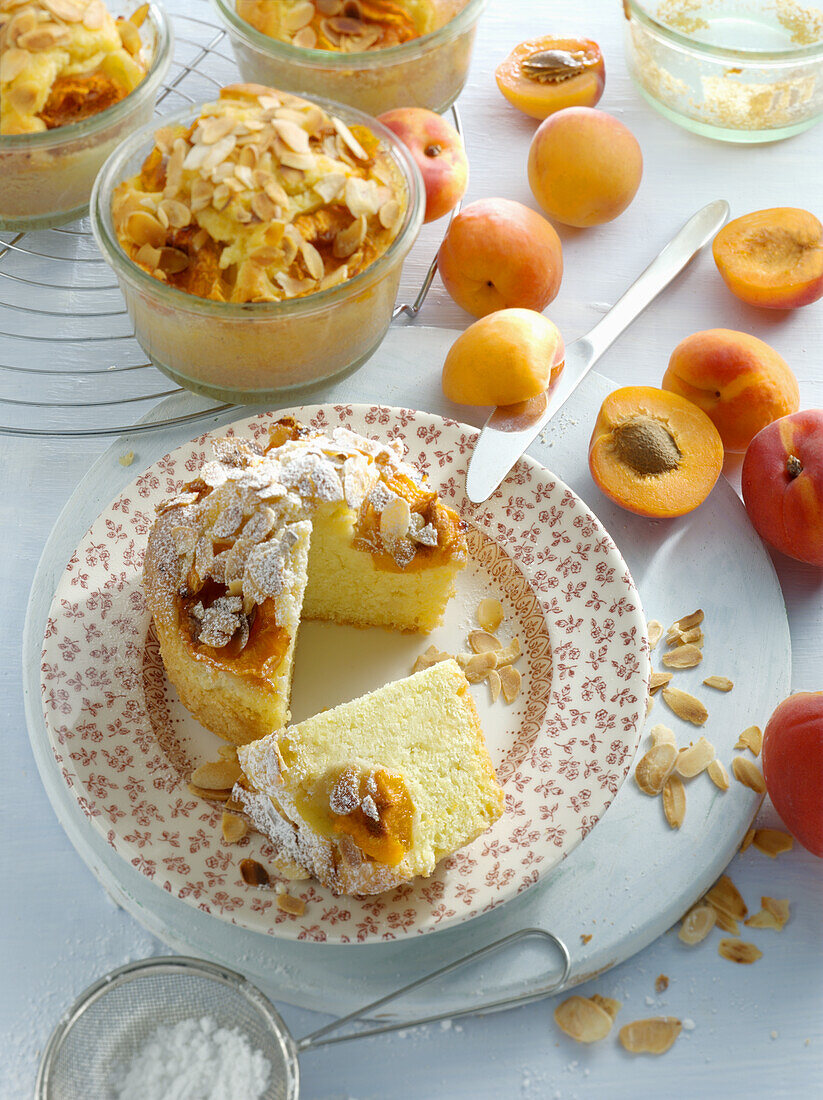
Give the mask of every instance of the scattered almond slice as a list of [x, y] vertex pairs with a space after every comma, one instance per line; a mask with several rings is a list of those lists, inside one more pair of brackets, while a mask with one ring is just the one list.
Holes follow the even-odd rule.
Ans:
[[130, 466], [134, 460], [134, 451], [129, 451], [119, 457], [118, 461], [121, 466], [126, 467]]
[[794, 841], [792, 836], [784, 831], [767, 828], [759, 828], [754, 831], [752, 842], [757, 849], [772, 858], [776, 858], [782, 853], [792, 850]]
[[707, 772], [711, 780], [719, 789], [724, 791], [728, 790], [730, 784], [728, 772], [723, 764], [719, 759], [716, 758], [709, 763], [707, 768]]
[[668, 976], [664, 974], [660, 974], [655, 980], [654, 986], [655, 992], [659, 995], [665, 992], [669, 986], [669, 980]]
[[675, 714], [682, 719], [696, 725], [700, 726], [704, 724], [708, 717], [708, 713], [703, 703], [692, 695], [679, 689], [666, 686], [662, 691], [663, 700]]
[[496, 702], [501, 692], [501, 678], [496, 669], [492, 669], [489, 673], [487, 678], [487, 682], [489, 686], [492, 704]]
[[684, 943], [691, 946], [698, 944], [704, 940], [715, 926], [717, 919], [717, 912], [712, 905], [702, 903], [690, 910], [683, 919], [678, 935], [679, 939]]
[[218, 790], [213, 790], [204, 788], [192, 783], [188, 783], [187, 788], [191, 794], [202, 799], [225, 802], [231, 797], [232, 789]]
[[240, 862], [240, 870], [242, 878], [246, 884], [254, 886], [268, 886], [270, 883], [270, 877], [267, 870], [258, 861], [246, 858]]
[[732, 770], [735, 777], [742, 784], [758, 794], [764, 794], [766, 790], [765, 782], [761, 771], [750, 759], [736, 755], [732, 762]]
[[754, 828], [750, 828], [745, 835], [739, 849], [741, 853], [746, 851], [753, 841], [756, 830]]
[[704, 620], [704, 613], [702, 609], [698, 609], [690, 614], [682, 617], [673, 624], [673, 626], [684, 632], [700, 625]]
[[656, 724], [650, 731], [650, 735], [653, 745], [666, 744], [673, 745], [676, 749], [676, 741], [675, 736], [672, 730], [662, 724]]
[[675, 647], [690, 644], [700, 647], [704, 644], [704, 635], [702, 631], [698, 626], [685, 631], [680, 630], [676, 627], [671, 627], [667, 633], [666, 638], [666, 642], [669, 647]]
[[790, 904], [788, 899], [775, 899], [764, 895], [761, 899], [761, 911], [748, 918], [745, 922], [746, 926], [781, 931], [790, 918]]
[[734, 747], [736, 749], [741, 749], [748, 748], [756, 757], [760, 755], [762, 746], [763, 734], [761, 730], [758, 726], [750, 726], [739, 735], [738, 740]]
[[677, 755], [677, 750], [673, 744], [662, 742], [653, 746], [641, 759], [638, 763], [635, 770], [635, 779], [638, 786], [643, 792], [649, 795], [657, 795], [661, 793], [667, 780], [673, 769]]
[[520, 690], [522, 678], [519, 670], [512, 665], [506, 665], [500, 669], [498, 674], [500, 678], [503, 697], [507, 703], [512, 704], [518, 695]]
[[599, 994], [593, 994], [589, 999], [605, 1011], [611, 1018], [614, 1021], [623, 1003], [615, 999], [603, 996]]
[[425, 652], [417, 657], [412, 668], [413, 673], [424, 670], [442, 661], [449, 659], [452, 655], [443, 651], [439, 651], [436, 646], [430, 645]]
[[503, 620], [504, 610], [502, 604], [497, 600], [493, 598], [486, 598], [479, 603], [476, 614], [477, 620], [481, 628], [485, 631], [492, 634], [497, 630]]
[[223, 838], [226, 843], [231, 844], [236, 843], [244, 837], [248, 831], [248, 824], [244, 819], [232, 813], [224, 811], [221, 820], [221, 826]]
[[520, 657], [522, 652], [518, 638], [514, 636], [506, 647], [496, 650], [496, 667], [499, 669], [506, 665], [510, 665]]
[[276, 902], [278, 909], [294, 916], [303, 916], [306, 906], [302, 899], [284, 892], [277, 894]]
[[686, 778], [692, 778], [708, 768], [709, 764], [715, 759], [715, 748], [706, 738], [701, 736], [694, 744], [680, 749], [676, 760], [675, 769], [680, 775]]
[[649, 689], [650, 694], [654, 694], [661, 688], [666, 686], [672, 678], [672, 673], [652, 671], [650, 678]]
[[656, 620], [652, 620], [647, 623], [647, 631], [650, 650], [654, 650], [660, 639], [663, 633], [663, 628], [661, 623]]
[[685, 818], [686, 806], [685, 788], [680, 778], [676, 775], [670, 775], [663, 788], [662, 794], [663, 808], [668, 824], [673, 828], [680, 828]]
[[732, 690], [734, 686], [732, 679], [722, 676], [709, 676], [702, 681], [703, 684], [721, 692], [728, 692]]
[[738, 935], [740, 930], [738, 920], [725, 912], [718, 910], [716, 913], [716, 924], [719, 929], [732, 935]]
[[464, 670], [467, 680], [472, 684], [480, 683], [488, 674], [491, 670], [495, 668], [496, 660], [495, 653], [492, 651], [482, 653], [476, 653], [469, 656], [464, 665]]
[[740, 893], [728, 875], [722, 875], [707, 893], [704, 900], [719, 912], [724, 912], [736, 919], [741, 920], [746, 917], [748, 910]]
[[666, 667], [682, 669], [694, 667], [702, 661], [703, 657], [702, 651], [696, 645], [687, 643], [670, 650], [662, 655], [662, 662]]
[[612, 1029], [613, 1019], [609, 1012], [591, 999], [573, 995], [557, 1006], [554, 1012], [554, 1019], [559, 1029], [578, 1043], [591, 1043], [605, 1038]]
[[483, 630], [472, 630], [468, 636], [468, 644], [474, 653], [483, 653], [501, 650], [502, 646], [497, 637]]
[[233, 761], [237, 761], [238, 757], [237, 746], [232, 744], [226, 744], [218, 748], [218, 756], [223, 759]]
[[243, 803], [232, 796], [224, 802], [224, 810], [230, 813], [239, 813], [244, 811], [245, 807]]
[[743, 941], [737, 938], [722, 938], [718, 947], [718, 954], [722, 957], [738, 964], [751, 964], [762, 957], [762, 953], [754, 944]]
[[237, 760], [221, 760], [201, 764], [191, 775], [191, 783], [195, 786], [208, 790], [231, 790], [243, 773]]
[[647, 718], [650, 714], [654, 704], [654, 699], [650, 693], [647, 697], [645, 707], [645, 718]]
[[638, 1020], [626, 1025], [620, 1029], [619, 1040], [624, 1049], [633, 1054], [647, 1053], [659, 1055], [669, 1050], [676, 1040], [682, 1029], [681, 1021], [673, 1017], [659, 1017]]

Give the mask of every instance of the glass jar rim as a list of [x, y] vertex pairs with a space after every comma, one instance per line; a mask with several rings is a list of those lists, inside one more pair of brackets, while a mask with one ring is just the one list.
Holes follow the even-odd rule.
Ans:
[[358, 274], [338, 285], [296, 298], [259, 302], [216, 302], [160, 282], [132, 260], [121, 246], [113, 227], [111, 201], [114, 187], [124, 181], [120, 177], [123, 165], [158, 128], [179, 122], [190, 122], [208, 105], [205, 101], [152, 121], [135, 131], [117, 147], [100, 169], [94, 184], [89, 209], [94, 237], [99, 248], [118, 276], [125, 278], [154, 296], [163, 296], [169, 304], [186, 311], [207, 315], [217, 314], [225, 320], [247, 318], [251, 315], [270, 318], [277, 315], [293, 317], [310, 314], [367, 289], [391, 266], [400, 252], [402, 260], [416, 238], [423, 220], [425, 188], [420, 170], [405, 145], [383, 124], [350, 106], [313, 96], [308, 102], [315, 103], [348, 123], [367, 125], [388, 147], [403, 176], [408, 192], [408, 202], [403, 224], [385, 252]]
[[169, 18], [163, 6], [151, 0], [148, 15], [152, 22], [156, 36], [151, 64], [141, 82], [123, 99], [86, 119], [47, 130], [33, 133], [0, 135], [0, 153], [9, 150], [32, 151], [57, 145], [91, 135], [126, 117], [135, 107], [136, 100], [153, 93], [165, 74], [173, 46], [173, 32]]
[[400, 63], [420, 53], [424, 53], [459, 35], [479, 18], [489, 0], [468, 0], [463, 9], [445, 24], [436, 30], [395, 46], [382, 49], [342, 53], [301, 47], [272, 38], [259, 31], [237, 14], [233, 0], [211, 0], [220, 15], [231, 28], [250, 45], [277, 58], [294, 63], [307, 64], [342, 70], [379, 68], [388, 64]]
[[802, 60], [812, 60], [823, 57], [823, 38], [809, 45], [782, 49], [770, 49], [766, 50], [726, 47], [705, 43], [670, 26], [651, 15], [639, 0], [623, 0], [626, 19], [632, 16], [647, 29], [655, 32], [672, 43], [694, 53], [721, 61], [737, 61], [767, 63], [776, 66], [792, 64]]

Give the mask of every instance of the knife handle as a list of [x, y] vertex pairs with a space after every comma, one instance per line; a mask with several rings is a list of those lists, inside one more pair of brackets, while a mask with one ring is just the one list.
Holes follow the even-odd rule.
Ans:
[[730, 212], [729, 204], [724, 200], [714, 200], [692, 216], [586, 337], [592, 348], [594, 362], [688, 263], [695, 255], [724, 225]]

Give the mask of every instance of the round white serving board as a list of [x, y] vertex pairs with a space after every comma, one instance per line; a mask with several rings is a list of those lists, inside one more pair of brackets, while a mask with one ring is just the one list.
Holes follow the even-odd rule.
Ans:
[[[48, 610], [57, 581], [79, 539], [104, 506], [147, 464], [201, 431], [238, 418], [236, 408], [195, 424], [122, 438], [92, 467], [65, 507], [45, 547], [32, 590], [24, 640], [23, 665], [28, 725], [34, 752], [49, 798], [71, 841], [111, 895], [141, 923], [176, 951], [207, 957], [242, 971], [274, 1000], [329, 1013], [343, 1014], [506, 934], [528, 926], [548, 929], [566, 941], [572, 957], [571, 986], [630, 957], [668, 929], [724, 870], [749, 826], [760, 799], [736, 782], [723, 794], [703, 775], [688, 783], [686, 822], [678, 832], [668, 829], [659, 800], [644, 796], [630, 779], [586, 841], [544, 882], [498, 910], [444, 932], [395, 943], [337, 946], [279, 940], [229, 926], [171, 897], [128, 865], [93, 830], [62, 780], [47, 742], [39, 696], [40, 651]], [[615, 385], [592, 373], [529, 451], [574, 489], [605, 524], [629, 565], [648, 616], [667, 624], [700, 606], [706, 611], [704, 661], [698, 669], [675, 673], [678, 684], [704, 698], [711, 716], [701, 732], [677, 719], [657, 697], [647, 725], [663, 722], [673, 728], [681, 745], [704, 732], [729, 767], [738, 733], [771, 710], [790, 690], [790, 639], [782, 595], [771, 562], [730, 485], [723, 478], [699, 510], [674, 522], [638, 518], [611, 504], [592, 483], [585, 458], [593, 418], [603, 398]], [[412, 407], [471, 420], [472, 411], [448, 405], [439, 388], [440, 365], [457, 332], [401, 325], [393, 329], [370, 362], [348, 379], [324, 390], [289, 395], [288, 401], [372, 402]], [[424, 987], [393, 1010], [400, 1017], [473, 1008], [505, 996], [539, 994], [557, 975], [557, 958], [526, 943], [479, 967], [449, 976], [448, 983]], [[204, 406], [203, 400], [184, 393], [166, 401], [147, 418], [182, 414]], [[730, 676], [736, 688], [726, 695], [701, 686], [700, 680], [711, 674]], [[117, 458], [134, 450], [133, 466], [122, 467]]]

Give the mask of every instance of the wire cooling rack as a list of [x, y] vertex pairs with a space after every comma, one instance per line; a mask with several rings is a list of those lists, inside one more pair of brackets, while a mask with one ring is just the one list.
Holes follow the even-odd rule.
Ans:
[[[48, 230], [0, 236], [0, 405], [3, 409], [0, 435], [78, 438], [148, 432], [161, 427], [200, 419], [232, 406], [204, 401], [203, 410], [135, 425], [129, 417], [142, 415], [153, 403], [182, 391], [151, 365], [137, 342], [115, 278], [96, 248], [87, 217], [68, 225]], [[175, 50], [169, 76], [157, 99], [157, 115], [213, 97], [215, 90], [239, 77], [226, 32], [207, 18], [174, 12]], [[437, 267], [433, 259], [412, 302], [395, 306], [394, 317], [415, 317], [427, 295]], [[452, 107], [455, 125], [461, 131], [459, 113]]]

